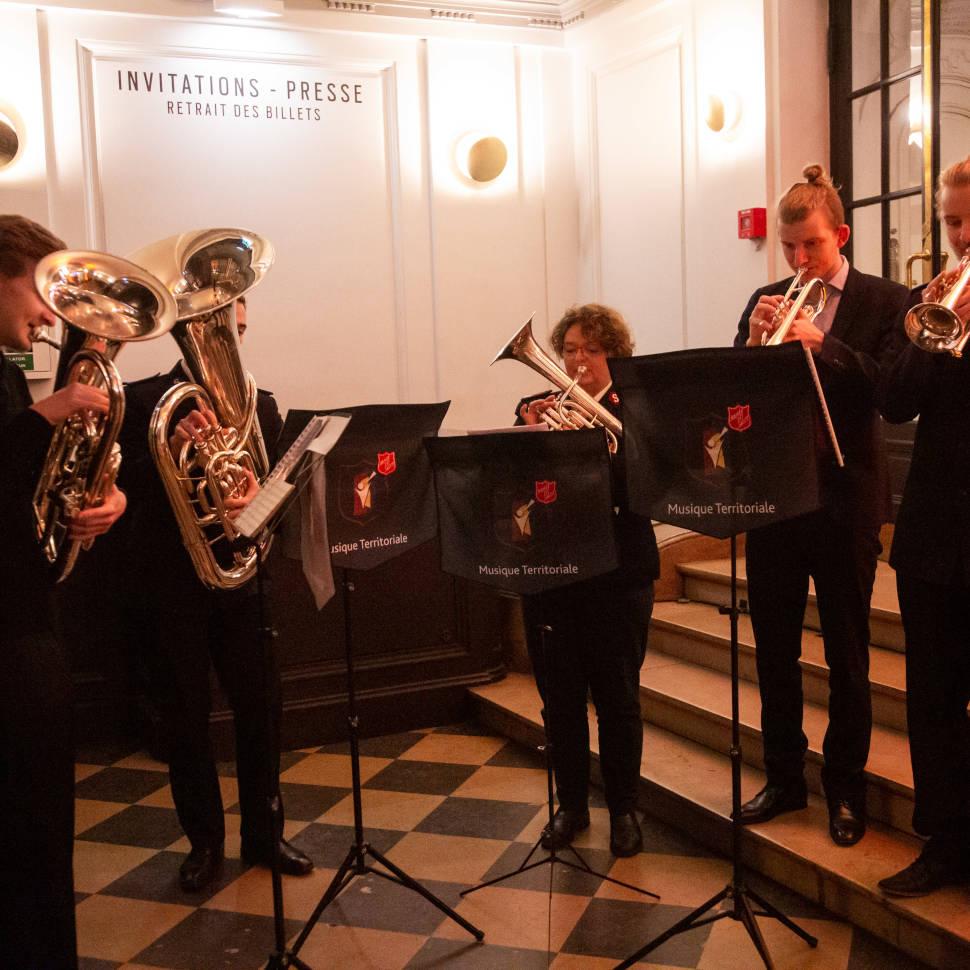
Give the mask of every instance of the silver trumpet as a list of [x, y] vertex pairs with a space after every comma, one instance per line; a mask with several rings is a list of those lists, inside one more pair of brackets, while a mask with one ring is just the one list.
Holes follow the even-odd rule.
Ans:
[[[827, 292], [823, 281], [817, 277], [804, 281], [805, 270], [799, 269], [784, 296], [782, 301], [776, 309], [772, 320], [773, 330], [770, 336], [762, 334], [762, 345], [773, 346], [782, 344], [798, 314], [803, 309], [811, 320], [823, 311], [827, 297]], [[809, 298], [817, 288], [818, 294], [813, 303], [809, 303]]]
[[541, 420], [554, 430], [578, 430], [584, 428], [602, 427], [606, 434], [611, 455], [616, 453], [619, 439], [622, 434], [622, 423], [610, 412], [579, 386], [579, 380], [585, 368], [581, 368], [574, 380], [537, 344], [532, 332], [533, 314], [502, 348], [490, 364], [506, 359], [515, 359], [536, 371], [560, 390], [556, 404], [542, 413]]
[[907, 311], [904, 323], [905, 331], [910, 340], [920, 349], [933, 353], [948, 353], [957, 358], [962, 357], [967, 342], [970, 337], [970, 327], [966, 326], [953, 309], [970, 280], [970, 253], [961, 260], [954, 272], [952, 280], [943, 285], [939, 300], [924, 302]]

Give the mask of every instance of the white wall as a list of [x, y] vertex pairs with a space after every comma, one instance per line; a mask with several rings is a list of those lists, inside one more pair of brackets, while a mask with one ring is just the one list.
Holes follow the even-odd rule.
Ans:
[[[639, 354], [729, 343], [747, 295], [768, 279], [765, 252], [752, 242], [737, 240], [737, 209], [766, 205], [764, 29], [762, 0], [737, 0], [730, 4], [708, 0], [632, 0], [568, 33], [566, 42], [576, 59], [577, 151], [581, 191], [581, 298], [614, 303], [626, 313], [636, 333]], [[714, 135], [704, 124], [708, 94], [739, 97], [742, 117], [735, 130]]]
[[[427, 37], [374, 31], [300, 30], [176, 17], [130, 16], [0, 4], [0, 63], [24, 119], [31, 149], [0, 182], [0, 210], [22, 212], [44, 222], [75, 248], [97, 248], [123, 255], [161, 237], [196, 228], [236, 224], [267, 235], [277, 247], [277, 263], [252, 298], [244, 359], [261, 386], [273, 388], [284, 408], [454, 399], [447, 423], [458, 427], [508, 423], [515, 398], [536, 383], [525, 368], [507, 363], [490, 372], [486, 366], [512, 331], [534, 310], [540, 323], [574, 297], [576, 220], [567, 55], [554, 47], [516, 43], [521, 32], [474, 32], [460, 25]], [[464, 132], [478, 129], [501, 136], [509, 147], [509, 166], [497, 182], [479, 188], [462, 180], [453, 163], [453, 144]], [[177, 350], [167, 337], [123, 350], [118, 366], [129, 380], [170, 367]], [[286, 81], [357, 84], [361, 103], [303, 103], [286, 97]], [[236, 111], [320, 107], [320, 120], [236, 117]], [[171, 94], [169, 74], [203, 77], [203, 93]], [[204, 89], [222, 76], [246, 78], [247, 92], [226, 96]], [[177, 115], [177, 101], [216, 110], [216, 116]], [[139, 79], [138, 91], [130, 90], [128, 71]]]

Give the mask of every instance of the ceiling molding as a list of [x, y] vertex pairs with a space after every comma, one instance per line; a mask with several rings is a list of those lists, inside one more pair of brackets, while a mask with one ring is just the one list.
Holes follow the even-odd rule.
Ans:
[[497, 26], [529, 27], [538, 29], [561, 31], [582, 22], [592, 13], [615, 5], [619, 0], [568, 0], [560, 3], [553, 0], [447, 0], [443, 3], [435, 3], [428, 0], [320, 0], [325, 10], [401, 18], [445, 20], [464, 23]]

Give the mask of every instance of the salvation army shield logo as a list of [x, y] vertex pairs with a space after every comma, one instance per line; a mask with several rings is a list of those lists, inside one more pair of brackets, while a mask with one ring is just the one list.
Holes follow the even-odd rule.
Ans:
[[536, 481], [535, 486], [535, 498], [537, 502], [544, 504], [550, 504], [556, 501], [557, 497], [557, 481]]
[[393, 450], [389, 452], [378, 452], [377, 459], [377, 472], [384, 476], [390, 475], [397, 470], [396, 454]]
[[749, 404], [728, 406], [728, 426], [732, 431], [743, 432], [751, 428], [752, 423]]

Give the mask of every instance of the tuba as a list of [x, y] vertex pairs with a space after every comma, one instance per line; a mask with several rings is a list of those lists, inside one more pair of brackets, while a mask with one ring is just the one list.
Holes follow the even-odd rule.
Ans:
[[124, 414], [124, 395], [121, 380], [113, 361], [124, 342], [150, 340], [168, 331], [175, 323], [175, 301], [159, 280], [131, 262], [99, 252], [58, 251], [40, 260], [35, 271], [34, 284], [44, 304], [65, 323], [62, 343], [35, 332], [34, 341], [41, 339], [62, 350], [55, 385], [58, 389], [74, 381], [106, 389], [109, 399], [108, 413], [80, 412], [66, 418], [56, 426], [32, 500], [36, 532], [46, 559], [54, 566], [58, 582], [65, 580], [73, 568], [81, 548], [91, 544], [68, 538], [69, 521], [77, 512], [100, 505], [115, 481], [121, 458], [117, 441]]
[[[242, 368], [235, 322], [235, 300], [259, 283], [274, 262], [274, 248], [266, 239], [242, 229], [198, 230], [166, 239], [140, 250], [133, 258], [152, 268], [171, 292], [177, 302], [177, 322], [172, 331], [191, 379], [174, 385], [161, 397], [150, 420], [149, 445], [178, 523], [182, 538], [199, 579], [210, 588], [229, 589], [242, 585], [254, 574], [262, 549], [255, 544], [238, 548], [238, 535], [225, 501], [246, 491], [248, 470], [261, 482], [271, 470], [257, 415], [257, 390], [253, 378]], [[175, 454], [169, 442], [179, 412], [191, 400], [195, 409], [213, 412], [219, 425], [199, 440], [183, 442]]]
[[[770, 336], [762, 334], [762, 345], [773, 346], [782, 344], [798, 314], [803, 309], [810, 318], [817, 317], [824, 307], [828, 295], [823, 281], [817, 277], [804, 281], [804, 269], [799, 269], [775, 312], [773, 319], [774, 329]], [[808, 302], [810, 296], [817, 287], [818, 295], [813, 303]]]
[[970, 327], [965, 326], [953, 309], [970, 280], [970, 253], [961, 260], [954, 273], [953, 280], [943, 285], [939, 300], [924, 302], [907, 311], [904, 324], [907, 336], [918, 348], [934, 353], [948, 353], [957, 358], [962, 357], [965, 346], [970, 336]]
[[542, 413], [542, 419], [552, 430], [577, 430], [583, 428], [601, 427], [605, 430], [611, 455], [617, 452], [619, 438], [622, 434], [622, 423], [609, 411], [578, 385], [580, 375], [573, 379], [537, 344], [532, 332], [533, 315], [513, 336], [490, 363], [505, 359], [515, 359], [529, 366], [561, 390], [556, 405]]

